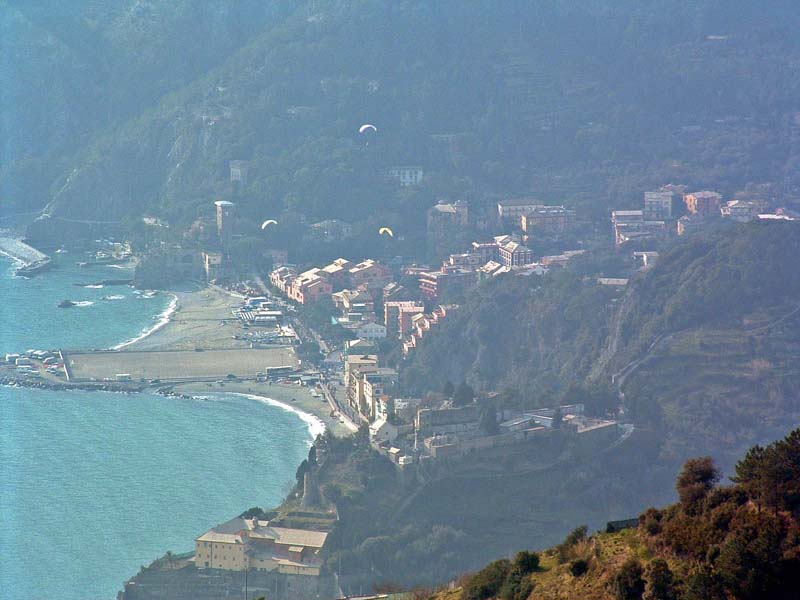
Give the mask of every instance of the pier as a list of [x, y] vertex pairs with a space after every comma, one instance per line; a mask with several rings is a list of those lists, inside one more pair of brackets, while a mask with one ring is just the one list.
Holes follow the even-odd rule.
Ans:
[[17, 269], [17, 273], [22, 275], [35, 273], [46, 268], [50, 265], [50, 257], [44, 253], [18, 239], [5, 236], [0, 236], [0, 254], [10, 257], [22, 265]]

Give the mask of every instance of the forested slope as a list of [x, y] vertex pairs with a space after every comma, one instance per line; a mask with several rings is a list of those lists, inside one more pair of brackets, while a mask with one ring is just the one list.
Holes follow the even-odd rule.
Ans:
[[[602, 414], [618, 406], [617, 393], [624, 392], [625, 417], [660, 434], [665, 456], [680, 460], [695, 452], [740, 452], [748, 445], [784, 432], [800, 410], [800, 372], [795, 361], [800, 351], [800, 272], [795, 265], [800, 252], [800, 227], [795, 223], [754, 223], [677, 241], [650, 270], [634, 275], [625, 291], [598, 285], [596, 279], [608, 265], [600, 258], [581, 259], [564, 271], [541, 278], [510, 278], [485, 285], [430, 337], [426, 338], [404, 367], [404, 383], [413, 393], [438, 388], [447, 380], [465, 380], [479, 389], [501, 391], [504, 402], [527, 407], [584, 400], [590, 410]], [[616, 336], [615, 350], [603, 362], [599, 361]], [[618, 330], [613, 324], [615, 317], [621, 319]]]
[[[74, 21], [98, 24], [97, 56], [108, 46], [131, 52], [102, 69], [86, 66], [103, 83], [112, 82], [115, 96], [84, 105], [95, 121], [109, 102], [129, 119], [109, 119], [76, 145], [74, 154], [62, 153], [60, 176], [46, 177], [47, 187], [16, 201], [25, 207], [50, 203], [50, 214], [88, 219], [101, 211], [109, 219], [123, 219], [149, 212], [183, 226], [207, 211], [214, 197], [234, 198], [254, 221], [290, 208], [313, 220], [336, 216], [371, 228], [376, 221], [396, 226], [408, 243], [397, 252], [419, 247], [426, 208], [440, 197], [465, 197], [479, 206], [504, 195], [532, 193], [553, 201], [580, 205], [588, 214], [603, 214], [608, 207], [635, 204], [644, 187], [674, 181], [733, 192], [751, 183], [769, 183], [777, 195], [793, 190], [796, 158], [794, 100], [800, 80], [792, 66], [800, 51], [794, 31], [799, 17], [792, 2], [772, 2], [768, 13], [746, 1], [692, 3], [619, 0], [607, 3], [513, 2], [405, 2], [332, 0], [302, 3], [241, 6], [235, 14], [182, 2], [171, 19], [151, 18], [139, 33], [140, 13], [159, 15], [160, 3], [140, 3], [98, 18], [94, 3], [75, 10]], [[385, 178], [387, 167], [400, 163], [422, 164], [428, 174], [426, 184], [415, 190], [400, 190]], [[236, 189], [228, 183], [228, 161], [250, 160], [249, 183]], [[368, 147], [356, 132], [359, 124], [370, 121], [380, 128]], [[26, 110], [36, 90], [23, 88], [14, 101]], [[39, 30], [58, 27], [53, 21], [31, 19]], [[38, 33], [17, 27], [21, 44]], [[155, 82], [142, 92], [140, 81]], [[151, 56], [162, 61], [148, 68]]]
[[[65, 178], [78, 166], [75, 157], [105, 131], [115, 129], [157, 103], [162, 96], [203, 75], [286, 14], [291, 3], [278, 1], [208, 2], [148, 0], [72, 0], [68, 3], [49, 0], [6, 0], [0, 3], [0, 82], [0, 138], [2, 142], [0, 185], [3, 195], [0, 216], [39, 209], [63, 186]], [[89, 190], [90, 194], [105, 194], [100, 186]]]
[[754, 446], [737, 464], [731, 475], [736, 484], [719, 485], [720, 472], [708, 456], [687, 461], [676, 482], [680, 502], [661, 509], [650, 508], [639, 517], [638, 528], [589, 535], [586, 526], [574, 529], [562, 543], [540, 554], [522, 551], [512, 560], [503, 558], [460, 580], [461, 587], [434, 595], [437, 600], [551, 600], [759, 600], [767, 598], [778, 600], [797, 598], [800, 564], [798, 487], [800, 480], [800, 429], [765, 448]]

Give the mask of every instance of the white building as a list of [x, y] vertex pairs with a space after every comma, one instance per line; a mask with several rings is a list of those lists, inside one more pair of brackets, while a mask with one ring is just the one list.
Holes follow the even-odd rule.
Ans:
[[726, 203], [720, 210], [722, 216], [740, 222], [748, 222], [754, 220], [766, 210], [766, 203], [762, 201], [754, 201], [734, 200]]
[[524, 198], [520, 199], [511, 199], [498, 202], [497, 206], [499, 220], [518, 222], [521, 216], [527, 214], [531, 213], [536, 209], [544, 207], [544, 203], [536, 199], [530, 198]]
[[377, 443], [380, 443], [386, 441], [392, 441], [396, 439], [398, 435], [398, 428], [386, 420], [382, 418], [373, 422], [369, 427], [371, 440]]
[[389, 171], [390, 175], [399, 181], [400, 185], [404, 187], [416, 185], [422, 182], [423, 176], [423, 171], [422, 167], [416, 166], [394, 166]]
[[248, 161], [242, 160], [233, 160], [229, 162], [230, 174], [230, 182], [241, 182], [243, 185], [247, 183], [248, 167]]
[[665, 190], [644, 192], [644, 201], [643, 212], [644, 220], [660, 220], [671, 219], [672, 215], [672, 210], [673, 192]]
[[356, 334], [359, 339], [372, 340], [386, 338], [387, 334], [387, 330], [385, 326], [377, 323], [366, 323], [356, 329]]

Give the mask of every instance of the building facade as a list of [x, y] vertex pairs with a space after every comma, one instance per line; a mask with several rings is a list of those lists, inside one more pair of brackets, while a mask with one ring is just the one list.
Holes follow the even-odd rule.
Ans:
[[230, 176], [230, 182], [238, 182], [245, 186], [247, 182], [248, 168], [248, 161], [244, 160], [233, 160], [229, 162]]
[[521, 228], [524, 232], [530, 234], [536, 229], [549, 233], [561, 233], [568, 229], [574, 224], [576, 216], [575, 210], [569, 209], [562, 206], [541, 206], [533, 209], [529, 212], [520, 215], [520, 224]]
[[389, 268], [371, 259], [368, 259], [351, 267], [348, 272], [351, 287], [365, 286], [370, 289], [374, 289], [381, 288], [391, 281], [391, 273]]
[[352, 225], [348, 223], [335, 219], [330, 219], [312, 224], [311, 228], [315, 233], [319, 237], [326, 242], [339, 241], [352, 237]]
[[377, 323], [365, 323], [356, 329], [356, 334], [359, 339], [374, 340], [386, 338], [387, 334], [387, 330], [385, 326]]
[[514, 241], [510, 241], [499, 245], [499, 262], [503, 265], [510, 268], [527, 265], [534, 262], [533, 251], [526, 246]]
[[726, 218], [739, 222], [748, 222], [757, 219], [759, 214], [763, 213], [766, 209], [766, 202], [760, 201], [733, 200], [726, 203], [721, 209], [721, 215]]
[[220, 278], [223, 273], [223, 254], [216, 252], [203, 252], [202, 255], [204, 273], [207, 281], [211, 282]]
[[320, 553], [327, 539], [327, 532], [271, 526], [269, 521], [238, 517], [213, 528], [196, 539], [194, 563], [198, 569], [217, 569], [231, 571], [243, 571], [247, 570], [270, 571], [295, 575], [320, 576], [322, 565]]
[[222, 245], [225, 246], [231, 241], [235, 224], [236, 214], [236, 205], [228, 201], [220, 200], [215, 202], [216, 212], [217, 234]]
[[416, 185], [422, 182], [423, 178], [423, 169], [419, 166], [396, 166], [389, 169], [389, 174], [398, 181], [402, 187], [406, 187]]
[[468, 203], [462, 199], [454, 203], [439, 203], [428, 210], [427, 219], [428, 234], [433, 234], [440, 233], [440, 230], [456, 227], [465, 227], [469, 225], [470, 216]]
[[649, 191], [644, 193], [643, 215], [645, 220], [668, 220], [672, 218], [672, 212], [673, 192], [668, 190], [661, 190], [657, 191]]
[[698, 217], [711, 217], [720, 215], [721, 201], [721, 194], [711, 191], [700, 191], [684, 195], [684, 199], [686, 206], [687, 212]]
[[420, 293], [426, 298], [433, 300], [439, 299], [446, 295], [460, 292], [467, 286], [476, 281], [476, 275], [474, 271], [459, 269], [453, 270], [424, 272], [419, 274], [419, 281]]

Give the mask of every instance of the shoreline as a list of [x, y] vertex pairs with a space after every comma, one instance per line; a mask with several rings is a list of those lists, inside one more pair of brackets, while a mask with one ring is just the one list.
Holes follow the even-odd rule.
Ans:
[[291, 405], [268, 397], [252, 394], [244, 394], [233, 392], [231, 394], [262, 403], [266, 405], [278, 408], [287, 412], [293, 413], [306, 423], [311, 439], [309, 443], [309, 448], [314, 442], [318, 436], [323, 434], [328, 428], [327, 424], [320, 418], [310, 412], [306, 412]]
[[271, 405], [293, 412], [309, 425], [309, 432], [313, 422], [316, 427], [314, 431], [314, 440], [317, 433], [322, 433], [323, 427], [339, 437], [351, 435], [352, 431], [336, 417], [331, 416], [331, 408], [324, 396], [317, 398], [313, 397], [309, 388], [294, 385], [275, 383], [269, 383], [247, 382], [227, 382], [222, 386], [216, 384], [200, 383], [185, 383], [171, 386], [170, 393], [194, 397], [215, 394], [235, 395]]
[[[148, 383], [142, 377], [134, 381], [112, 381], [107, 378], [72, 382], [42, 372], [39, 377], [21, 377], [10, 370], [0, 372], [0, 384], [5, 386], [60, 390], [102, 391], [128, 393], [153, 393], [168, 395], [202, 396], [210, 393], [237, 394], [253, 397], [256, 401], [276, 404], [283, 409], [293, 411], [318, 434], [323, 426], [339, 437], [349, 436], [354, 432], [329, 403], [324, 391], [293, 384], [255, 381], [255, 370], [250, 376], [242, 374], [238, 380], [227, 380], [221, 374], [215, 382], [202, 378], [183, 381], [170, 381], [168, 377]], [[196, 357], [208, 360], [210, 350], [250, 350], [249, 342], [238, 338], [245, 331], [233, 317], [231, 310], [240, 304], [240, 300], [214, 285], [189, 291], [163, 290], [172, 297], [168, 306], [156, 316], [156, 323], [135, 337], [110, 347], [102, 352], [110, 356], [117, 354], [177, 351], [192, 360]], [[284, 346], [276, 347], [289, 352], [296, 361], [295, 351]], [[113, 372], [132, 372], [128, 364]], [[205, 354], [193, 354], [199, 350], [206, 350]]]
[[[207, 286], [193, 291], [163, 291], [173, 296], [173, 300], [158, 325], [144, 335], [112, 349], [130, 351], [215, 349], [228, 348], [249, 348], [248, 342], [234, 339], [234, 335], [244, 331], [237, 322], [233, 322], [231, 309], [240, 304], [241, 297], [216, 286]], [[173, 384], [163, 390], [190, 396], [223, 393], [253, 396], [256, 401], [271, 401], [283, 408], [297, 413], [300, 418], [307, 422], [309, 417], [338, 436], [352, 435], [352, 431], [336, 417], [332, 416], [333, 411], [322, 391], [319, 397], [312, 396], [311, 389], [295, 385], [244, 380], [240, 381], [226, 381], [222, 384], [206, 382], [189, 382]], [[152, 388], [145, 386], [143, 392]], [[167, 313], [174, 302], [174, 308]]]
[[110, 347], [109, 350], [119, 350], [135, 344], [150, 336], [169, 324], [172, 317], [179, 309], [179, 302], [178, 295], [172, 292], [167, 292], [171, 297], [169, 304], [162, 312], [155, 316], [159, 319], [153, 326], [147, 329], [143, 330], [140, 334], [133, 338]]

